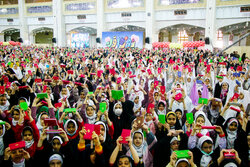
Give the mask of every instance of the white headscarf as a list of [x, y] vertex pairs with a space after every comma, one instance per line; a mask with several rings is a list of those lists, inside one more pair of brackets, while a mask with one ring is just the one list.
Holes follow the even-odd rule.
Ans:
[[[46, 112], [41, 112], [43, 113], [40, 113], [39, 117], [38, 117], [36, 125], [38, 129], [40, 134], [43, 132], [43, 128], [44, 128], [41, 124], [41, 116], [45, 114], [48, 115]], [[47, 127], [47, 129], [48, 129], [48, 128]]]
[[211, 138], [207, 136], [202, 136], [204, 137], [199, 138], [198, 144], [197, 146], [199, 150], [203, 153], [202, 157], [200, 161], [200, 166], [208, 166], [208, 165], [212, 159], [212, 157], [210, 155], [213, 151], [214, 147], [213, 145], [212, 152], [210, 152], [210, 154], [204, 154], [204, 151], [202, 150], [202, 146], [204, 142], [208, 140], [212, 142], [213, 143], [212, 139]]
[[63, 160], [61, 155], [57, 154], [52, 154], [54, 155], [50, 156], [49, 160], [49, 164], [52, 160], [57, 160], [61, 161], [61, 164], [63, 164]]
[[9, 109], [10, 104], [8, 100], [7, 100], [5, 105], [0, 105], [0, 109], [3, 111], [5, 111]]
[[[6, 131], [5, 126], [6, 125], [2, 125], [3, 129], [3, 132], [0, 136], [0, 155], [1, 157], [4, 153], [4, 146], [3, 137], [5, 134], [5, 129]], [[1, 119], [0, 122], [2, 122]]]
[[[203, 111], [197, 111], [195, 114], [195, 123], [197, 119], [201, 114], [203, 116], [205, 120], [204, 125], [205, 126], [212, 126], [212, 125], [208, 119], [206, 115]], [[204, 137], [210, 130], [205, 129], [201, 129], [201, 132], [200, 132]]]
[[[75, 135], [76, 131], [77, 133], [78, 126], [75, 120], [71, 119], [69, 119], [65, 122], [64, 127], [64, 129], [69, 136], [71, 136]], [[67, 127], [70, 122], [74, 122], [73, 123], [75, 126], [75, 132], [74, 130], [73, 134], [71, 134], [67, 131]]]
[[140, 133], [142, 136], [142, 144], [140, 146], [136, 146], [134, 143], [132, 144], [136, 151], [139, 157], [139, 158], [143, 157], [143, 154], [145, 150], [144, 151], [144, 147], [146, 143], [144, 139], [144, 136], [141, 130], [136, 130], [138, 131], [133, 132], [131, 137], [133, 142], [133, 138], [135, 134], [136, 133]]
[[[134, 107], [133, 108], [134, 113], [141, 107], [142, 103], [142, 101], [140, 95], [138, 93], [135, 93], [131, 94], [131, 101], [134, 102]], [[136, 97], [140, 97], [139, 98], [137, 105], [134, 101], [135, 101]], [[140, 112], [138, 112], [136, 116], [139, 116], [140, 114]]]
[[105, 130], [103, 138], [104, 138], [104, 143], [106, 141], [106, 137], [107, 129], [105, 123], [101, 121], [99, 121], [94, 124], [96, 125], [103, 125], [103, 126]]
[[122, 111], [121, 112], [119, 111], [118, 113], [117, 109], [114, 108], [119, 104], [122, 106], [122, 103], [120, 101], [118, 102], [114, 105], [113, 110], [114, 114], [118, 116], [118, 117], [121, 116], [121, 115], [123, 111], [123, 109], [121, 109]]
[[229, 129], [229, 125], [233, 123], [234, 121], [237, 125], [238, 127], [238, 122], [236, 118], [233, 118], [229, 120], [227, 124], [226, 133], [227, 131], [227, 149], [233, 149], [234, 147], [234, 142], [237, 137], [237, 129], [234, 131], [230, 131]]
[[[88, 120], [89, 125], [90, 124], [94, 124], [96, 122], [96, 118], [97, 116], [95, 110], [92, 116], [88, 116], [87, 114], [87, 110], [85, 113], [85, 115]], [[91, 105], [90, 107], [92, 107], [94, 109]]]
[[178, 159], [176, 162], [175, 167], [177, 167], [180, 162], [184, 162], [183, 161], [188, 163], [188, 165], [190, 165], [189, 161], [185, 158], [181, 159]]

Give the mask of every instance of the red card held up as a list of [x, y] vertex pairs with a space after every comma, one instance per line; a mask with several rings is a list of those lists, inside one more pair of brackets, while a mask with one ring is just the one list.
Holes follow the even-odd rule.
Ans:
[[123, 129], [121, 135], [123, 139], [120, 143], [127, 144], [128, 142], [126, 140], [127, 137], [130, 136], [131, 130], [127, 129]]
[[216, 127], [214, 126], [203, 126], [200, 128], [205, 129], [216, 129]]
[[73, 74], [73, 70], [68, 70], [68, 72], [67, 70], [68, 74]]
[[161, 68], [158, 68], [158, 74], [162, 73], [161, 72]]
[[47, 126], [57, 126], [58, 125], [57, 122], [56, 118], [45, 118], [44, 120], [44, 124]]
[[160, 81], [154, 81], [154, 87], [157, 87], [159, 82]]
[[43, 88], [43, 91], [41, 92], [45, 93], [47, 88], [47, 86], [46, 84]]
[[55, 80], [59, 80], [59, 77], [57, 76], [53, 76], [54, 81]]
[[150, 69], [147, 70], [147, 71], [149, 75], [152, 75], [152, 73]]
[[41, 83], [42, 81], [42, 79], [40, 78], [38, 78], [36, 79], [35, 80], [36, 83]]
[[161, 86], [160, 88], [160, 92], [163, 94], [165, 94], [165, 86]]
[[100, 133], [100, 125], [94, 125], [94, 130], [95, 132], [99, 137]]
[[175, 100], [180, 100], [182, 98], [182, 94], [181, 93], [178, 93], [177, 95], [176, 93]]
[[55, 103], [54, 106], [55, 108], [59, 108], [63, 105], [62, 104], [60, 101], [59, 103]]
[[123, 78], [119, 77], [117, 79], [117, 84], [120, 84], [121, 83], [121, 79]]
[[18, 142], [9, 144], [9, 147], [11, 151], [14, 150], [22, 148], [25, 148], [25, 141], [22, 141]]
[[86, 131], [86, 135], [85, 133], [84, 138], [86, 140], [91, 140], [92, 138], [92, 134], [95, 128], [95, 125], [93, 124], [85, 124], [84, 127]]
[[0, 86], [0, 94], [4, 94], [5, 91], [5, 87], [4, 86]]
[[230, 110], [231, 109], [237, 112], [241, 112], [241, 110], [232, 106], [230, 106]]

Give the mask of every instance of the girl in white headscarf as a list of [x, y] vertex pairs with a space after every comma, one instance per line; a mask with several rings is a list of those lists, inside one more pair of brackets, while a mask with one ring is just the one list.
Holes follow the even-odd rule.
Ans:
[[190, 136], [188, 140], [188, 143], [189, 149], [193, 149], [191, 151], [193, 152], [194, 156], [194, 160], [195, 164], [199, 164], [199, 166], [206, 167], [210, 165], [213, 166], [217, 166], [217, 159], [220, 153], [220, 147], [221, 149], [225, 148], [226, 143], [225, 138], [226, 137], [221, 137], [219, 140], [219, 146], [221, 146], [216, 148], [215, 149], [213, 140], [208, 136], [202, 136], [202, 137], [198, 139], [198, 143], [197, 145], [195, 144], [190, 147], [190, 143], [196, 143], [197, 137], [195, 136]]
[[[144, 166], [151, 167], [153, 166], [153, 157], [150, 151], [150, 150], [154, 145], [157, 141], [156, 137], [151, 133], [153, 132], [146, 131], [146, 140], [145, 142], [144, 135], [141, 130], [136, 130], [138, 131], [134, 131], [131, 136], [132, 140], [132, 144], [136, 151], [138, 155], [140, 160], [140, 164], [143, 166], [142, 164], [144, 164]], [[127, 153], [128, 156], [132, 156], [131, 151], [130, 153], [130, 149]], [[145, 127], [147, 127], [146, 125]]]

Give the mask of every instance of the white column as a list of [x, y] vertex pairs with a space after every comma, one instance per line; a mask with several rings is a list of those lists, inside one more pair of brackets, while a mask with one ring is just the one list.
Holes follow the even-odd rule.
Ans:
[[0, 33], [0, 42], [4, 42], [4, 33]]
[[20, 34], [20, 38], [24, 39], [23, 40], [23, 44], [25, 45], [29, 45], [30, 43], [29, 38], [29, 34], [28, 30], [27, 21], [25, 17], [25, 1], [23, 0], [18, 0], [18, 4], [19, 16]]
[[146, 37], [149, 37], [150, 44], [145, 44], [145, 46], [147, 49], [151, 49], [152, 48], [152, 44], [153, 42], [157, 42], [158, 40], [158, 32], [155, 31], [155, 20], [154, 16], [155, 18], [154, 9], [154, 1], [152, 0], [147, 0], [145, 1], [146, 7], [146, 18], [145, 16], [146, 20]]
[[[101, 38], [100, 39], [102, 42], [102, 33], [105, 29], [105, 22], [104, 7], [104, 1], [102, 0], [98, 0], [96, 1], [97, 17], [97, 38]], [[96, 44], [97, 48], [99, 47], [102, 47], [102, 43], [98, 43]]]
[[56, 38], [56, 46], [63, 47], [67, 46], [66, 45], [66, 39], [65, 24], [63, 12], [63, 0], [53, 0], [53, 10], [54, 26], [53, 37]]
[[205, 49], [212, 50], [215, 45], [216, 41], [216, 22], [215, 24], [216, 18], [216, 0], [207, 0], [206, 11], [206, 24], [205, 33], [205, 37], [209, 37], [210, 43], [209, 45], [205, 45]]

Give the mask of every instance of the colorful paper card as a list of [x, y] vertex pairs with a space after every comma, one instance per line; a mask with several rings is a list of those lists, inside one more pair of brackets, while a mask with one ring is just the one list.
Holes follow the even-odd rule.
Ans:
[[46, 93], [38, 93], [37, 96], [37, 98], [41, 99], [48, 98], [48, 94]]
[[106, 111], [107, 107], [107, 106], [106, 102], [101, 102], [103, 103], [99, 103], [99, 107], [100, 109], [99, 110], [103, 113]]
[[68, 108], [63, 110], [65, 111], [63, 112], [68, 113], [75, 113], [76, 112], [76, 108]]
[[112, 98], [115, 100], [120, 100], [123, 96], [124, 98], [123, 91], [124, 90], [111, 90]]
[[162, 114], [160, 114], [159, 116], [158, 114], [158, 119], [161, 124], [165, 124], [166, 122], [166, 116]]
[[20, 102], [20, 108], [25, 111], [28, 109], [28, 105], [27, 102]]
[[199, 104], [208, 104], [208, 99], [206, 98], [199, 98], [198, 103]]
[[132, 130], [127, 129], [123, 129], [121, 135], [123, 139], [120, 143], [126, 144], [129, 142], [127, 141], [126, 140], [126, 139], [129, 135], [130, 137], [131, 131]]
[[192, 124], [194, 120], [193, 113], [186, 113], [186, 119], [189, 124]]
[[84, 138], [86, 140], [91, 140], [92, 138], [93, 132], [95, 128], [95, 125], [93, 124], [84, 124], [84, 127], [86, 131], [86, 135], [85, 133]]

